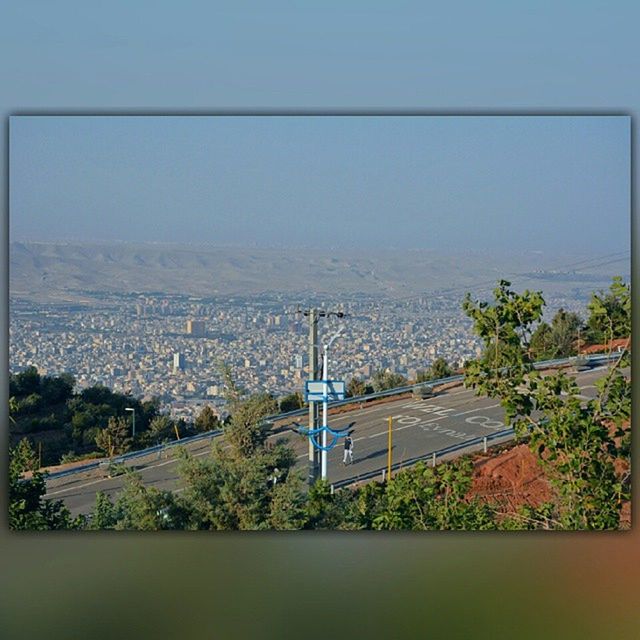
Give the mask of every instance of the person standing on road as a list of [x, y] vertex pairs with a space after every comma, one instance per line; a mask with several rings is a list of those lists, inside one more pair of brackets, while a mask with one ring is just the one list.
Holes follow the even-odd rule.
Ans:
[[351, 464], [353, 461], [353, 441], [350, 435], [346, 435], [344, 442], [344, 455], [343, 464], [347, 465], [347, 459]]

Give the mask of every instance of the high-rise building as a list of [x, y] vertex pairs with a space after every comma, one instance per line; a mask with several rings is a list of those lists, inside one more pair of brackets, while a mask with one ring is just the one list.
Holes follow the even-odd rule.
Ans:
[[205, 337], [205, 322], [200, 320], [188, 320], [186, 324], [186, 333], [195, 337]]
[[173, 358], [173, 369], [174, 373], [180, 371], [184, 371], [185, 367], [185, 359], [184, 354], [180, 353], [174, 353]]

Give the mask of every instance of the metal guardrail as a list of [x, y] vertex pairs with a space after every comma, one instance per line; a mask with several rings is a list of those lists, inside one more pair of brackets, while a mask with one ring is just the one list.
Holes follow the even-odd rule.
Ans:
[[[364, 395], [360, 396], [355, 396], [339, 401], [331, 402], [330, 407], [336, 407], [356, 403], [366, 402], [376, 399], [400, 394], [410, 392], [427, 384], [431, 386], [439, 386], [450, 382], [462, 380], [465, 375], [458, 375], [445, 378], [423, 382]], [[304, 407], [296, 410], [267, 417], [266, 420], [277, 420], [300, 415], [304, 415], [308, 413], [308, 408]]]
[[[222, 434], [222, 430], [215, 430], [150, 447], [145, 449], [130, 452], [108, 460], [103, 458], [87, 464], [70, 469], [46, 474], [47, 479], [60, 478], [96, 468], [109, 462], [116, 464], [138, 457], [142, 457], [158, 451], [177, 446], [191, 443], [208, 438], [212, 439]], [[407, 393], [426, 385], [435, 387], [452, 382], [464, 380], [464, 374], [414, 384], [361, 396], [356, 396], [340, 401], [330, 403], [331, 408], [356, 403], [365, 403], [372, 400]], [[570, 365], [577, 356], [572, 357], [536, 362], [533, 367], [539, 369], [566, 364]], [[308, 414], [308, 407], [300, 409], [265, 417], [264, 421], [273, 421]], [[586, 357], [587, 362], [603, 362], [616, 359], [620, 354], [593, 354]]]
[[[441, 457], [457, 451], [496, 440], [515, 436], [515, 431], [512, 427], [484, 436], [478, 436], [457, 444], [423, 454], [392, 464], [391, 468], [392, 472], [411, 466], [420, 461]], [[332, 483], [333, 488], [341, 488], [374, 478], [385, 474], [386, 467]], [[552, 366], [575, 363], [578, 356], [573, 357], [539, 362], [534, 365], [536, 369], [542, 369]], [[596, 354], [586, 358], [587, 363], [597, 363], [615, 360], [620, 354]], [[433, 384], [433, 381], [428, 383]]]
[[[438, 386], [452, 382], [464, 380], [464, 375], [461, 374], [448, 377], [414, 384], [360, 396], [351, 397], [344, 400], [330, 403], [331, 407], [341, 406], [353, 403], [365, 402], [376, 399], [400, 394], [412, 391], [425, 385]], [[566, 364], [570, 366], [577, 356], [572, 357], [535, 362], [534, 365], [535, 369], [543, 369], [549, 367]], [[308, 414], [308, 407], [267, 417], [267, 420], [283, 419], [289, 417]], [[615, 359], [618, 354], [606, 355], [608, 354], [596, 354], [587, 356], [587, 362], [596, 361], [606, 361]]]
[[134, 458], [141, 457], [160, 451], [185, 444], [195, 442], [199, 440], [212, 439], [223, 434], [222, 430], [214, 430], [205, 433], [153, 446], [145, 449], [133, 451], [111, 458], [102, 458], [90, 463], [70, 469], [46, 474], [47, 479], [51, 479], [60, 478], [96, 468], [106, 464], [118, 464]]
[[[515, 431], [512, 427], [486, 436], [479, 436], [457, 444], [423, 454], [392, 464], [391, 471], [396, 471], [413, 465], [421, 461], [441, 457], [453, 452], [491, 441], [504, 438], [510, 438], [515, 435]], [[355, 484], [359, 482], [371, 479], [384, 474], [386, 467], [361, 474], [356, 476], [332, 483], [333, 488], [341, 488]]]

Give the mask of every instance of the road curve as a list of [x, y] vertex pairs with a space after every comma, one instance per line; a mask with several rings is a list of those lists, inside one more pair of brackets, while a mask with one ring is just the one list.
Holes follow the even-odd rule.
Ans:
[[[442, 392], [429, 399], [419, 400], [408, 398], [356, 409], [343, 414], [331, 416], [330, 427], [340, 429], [353, 422], [354, 458], [353, 464], [344, 466], [342, 442], [328, 453], [328, 480], [333, 483], [376, 471], [381, 472], [387, 466], [388, 416], [393, 417], [393, 438], [392, 457], [395, 464], [479, 437], [483, 437], [508, 428], [504, 423], [504, 413], [497, 399], [476, 396], [474, 391], [459, 386]], [[90, 513], [94, 505], [96, 492], [101, 491], [113, 498], [123, 488], [124, 476], [106, 477], [104, 468], [98, 468], [64, 477], [48, 479], [46, 499], [62, 499], [73, 515]], [[142, 458], [134, 458], [126, 465], [139, 473], [145, 485], [168, 490], [181, 490], [175, 450], [168, 449]], [[275, 440], [285, 438], [295, 450], [301, 475], [306, 479], [308, 459], [308, 439], [289, 430], [268, 437]], [[594, 382], [603, 375], [606, 367], [598, 367], [575, 375], [584, 399], [595, 396]], [[211, 440], [189, 443], [186, 447], [194, 457], [209, 455]], [[449, 457], [463, 454], [463, 449]]]

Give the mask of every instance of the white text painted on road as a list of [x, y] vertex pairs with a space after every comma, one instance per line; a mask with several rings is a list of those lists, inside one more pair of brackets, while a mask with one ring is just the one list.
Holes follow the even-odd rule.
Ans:
[[471, 424], [476, 424], [483, 427], [496, 430], [505, 428], [505, 424], [500, 421], [492, 419], [486, 416], [469, 416], [465, 421]]

